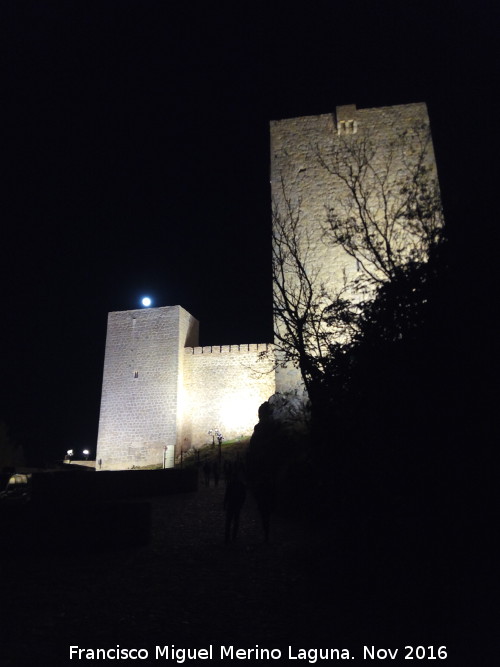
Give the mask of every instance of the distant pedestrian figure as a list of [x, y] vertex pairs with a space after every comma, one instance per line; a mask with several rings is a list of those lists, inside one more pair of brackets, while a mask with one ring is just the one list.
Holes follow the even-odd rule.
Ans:
[[210, 474], [211, 468], [210, 464], [207, 460], [203, 465], [203, 469], [205, 484], [207, 486], [209, 486], [210, 480]]
[[226, 513], [225, 518], [225, 543], [236, 540], [238, 532], [240, 513], [246, 498], [246, 486], [241, 478], [240, 472], [235, 469], [227, 485], [224, 500], [224, 509]]
[[271, 515], [275, 507], [276, 496], [274, 479], [269, 472], [261, 474], [254, 484], [253, 491], [258, 509], [261, 519], [265, 542], [269, 543], [270, 527], [270, 523]]
[[99, 459], [98, 463], [99, 467], [100, 470], [102, 467], [102, 459]]
[[215, 487], [219, 486], [218, 485], [219, 480], [220, 476], [220, 469], [218, 463], [214, 460], [213, 467], [213, 471], [212, 469], [213, 474]]
[[231, 478], [232, 470], [232, 464], [229, 460], [225, 460], [223, 466], [223, 470], [224, 480], [226, 485], [226, 487], [229, 482]]

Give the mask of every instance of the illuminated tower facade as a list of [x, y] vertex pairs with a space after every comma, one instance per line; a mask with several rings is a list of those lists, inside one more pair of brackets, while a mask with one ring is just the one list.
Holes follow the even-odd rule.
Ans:
[[98, 469], [120, 469], [159, 464], [165, 460], [167, 468], [173, 466], [175, 449], [184, 418], [182, 396], [184, 349], [185, 345], [196, 345], [198, 341], [198, 323], [189, 313], [179, 306], [135, 310], [109, 313], [106, 344], [97, 450], [96, 457]]
[[[358, 206], [362, 206], [373, 223], [389, 230], [392, 247], [402, 256], [413, 248], [419, 239], [411, 233], [411, 224], [404, 229], [399, 225], [398, 216], [404, 207], [404, 183], [418, 171], [425, 176], [427, 184], [437, 184], [437, 173], [426, 104], [417, 103], [389, 107], [358, 109], [353, 105], [337, 107], [334, 113], [272, 121], [270, 125], [271, 143], [271, 182], [275, 238], [278, 219], [287, 224], [295, 217], [298, 222], [296, 238], [300, 256], [308, 276], [315, 284], [315, 291], [325, 293], [325, 305], [331, 297], [352, 286], [362, 270], [359, 260], [346, 252], [340, 244], [332, 244], [325, 232], [328, 228], [328, 216], [333, 210], [340, 218], [360, 221]], [[300, 374], [295, 368], [286, 367], [277, 369], [277, 391], [284, 392], [300, 386]], [[297, 275], [293, 268], [287, 274], [285, 266], [285, 284], [292, 294], [296, 288]], [[279, 333], [283, 323], [275, 320], [275, 332]], [[359, 293], [343, 292], [352, 298], [359, 298]], [[355, 198], [351, 186], [357, 189]]]
[[[198, 347], [198, 321], [179, 305], [109, 313], [96, 461], [98, 470], [128, 469], [153, 465], [171, 467], [180, 451], [205, 444], [211, 440], [207, 431], [217, 429], [228, 439], [251, 434], [257, 418], [258, 408], [275, 390], [272, 346], [263, 343]], [[262, 358], [263, 351], [269, 353]]]

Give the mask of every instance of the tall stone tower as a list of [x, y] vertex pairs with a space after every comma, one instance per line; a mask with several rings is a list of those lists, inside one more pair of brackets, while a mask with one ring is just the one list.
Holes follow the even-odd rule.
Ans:
[[274, 361], [272, 344], [250, 344], [198, 346], [198, 321], [180, 306], [109, 312], [96, 460], [98, 470], [119, 470], [151, 465], [173, 467], [176, 453], [206, 444], [211, 440], [207, 432], [217, 429], [228, 439], [250, 435], [258, 418], [258, 407], [275, 392]]
[[[363, 269], [358, 258], [351, 255], [338, 243], [333, 245], [325, 232], [331, 213], [361, 226], [358, 207], [364, 207], [373, 224], [389, 230], [392, 245], [400, 257], [410, 252], [418, 240], [411, 230], [411, 224], [405, 228], [401, 223], [404, 216], [404, 185], [415, 170], [423, 168], [429, 182], [435, 181], [437, 189], [437, 174], [426, 105], [421, 103], [358, 110], [355, 105], [337, 107], [334, 113], [281, 120], [271, 122], [271, 182], [273, 206], [273, 257], [277, 249], [278, 225], [296, 223], [294, 240], [308, 279], [313, 280], [316, 293], [325, 293], [325, 305], [332, 296], [353, 286]], [[300, 372], [289, 366], [277, 369], [277, 391], [283, 392], [300, 387]], [[283, 266], [283, 280], [290, 295], [299, 301], [296, 269], [285, 259]], [[275, 333], [283, 332], [283, 322], [275, 320]], [[357, 187], [360, 200], [356, 201], [350, 186]], [[378, 269], [367, 262], [364, 268], [370, 268], [376, 273]], [[284, 250], [289, 255], [294, 250], [289, 247]], [[360, 298], [351, 290], [350, 298]], [[275, 287], [275, 306], [278, 300]]]
[[173, 467], [175, 449], [183, 427], [183, 381], [184, 347], [198, 344], [198, 322], [185, 310], [178, 306], [109, 313], [96, 460], [98, 469], [123, 469], [162, 463], [165, 457], [166, 467]]

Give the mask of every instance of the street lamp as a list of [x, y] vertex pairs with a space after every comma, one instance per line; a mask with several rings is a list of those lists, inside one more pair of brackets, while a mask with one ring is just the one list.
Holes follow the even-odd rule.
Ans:
[[88, 460], [90, 453], [91, 452], [87, 449], [85, 449], [84, 451], [83, 449], [83, 454], [85, 458], [85, 460]]
[[224, 438], [222, 434], [219, 430], [216, 430], [216, 436], [218, 440], [219, 452], [219, 465], [221, 464], [222, 456], [221, 448], [222, 442]]

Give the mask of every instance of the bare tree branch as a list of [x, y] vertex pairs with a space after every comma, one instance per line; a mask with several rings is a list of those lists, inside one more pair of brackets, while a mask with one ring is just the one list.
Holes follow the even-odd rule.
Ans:
[[305, 387], [310, 393], [313, 383], [322, 376], [332, 340], [348, 336], [355, 325], [352, 317], [335, 317], [332, 304], [336, 304], [337, 311], [348, 311], [351, 304], [344, 298], [343, 289], [337, 294], [329, 294], [319, 279], [320, 271], [309, 260], [311, 244], [308, 227], [302, 219], [300, 201], [293, 202], [281, 180], [280, 203], [273, 201], [272, 216], [272, 256], [274, 299], [275, 345], [281, 365], [291, 364], [300, 370]]
[[426, 262], [433, 246], [440, 238], [443, 223], [439, 191], [432, 153], [429, 126], [421, 124], [402, 132], [390, 141], [379, 142], [367, 132], [339, 137], [330, 151], [311, 147], [322, 168], [330, 175], [335, 199], [325, 203], [326, 215], [321, 237], [330, 248], [342, 251], [331, 255], [342, 267], [342, 252], [355, 259], [362, 273], [349, 279], [344, 268], [342, 281], [338, 276], [332, 281], [317, 260], [318, 222], [311, 223], [302, 211], [300, 199], [293, 199], [283, 178], [274, 192], [272, 215], [273, 229], [272, 257], [274, 294], [275, 344], [279, 362], [285, 366], [292, 365], [300, 370], [309, 398], [331, 370], [331, 357], [346, 349], [356, 339], [363, 311], [375, 295], [377, 287], [396, 278], [409, 263]]
[[420, 124], [400, 133], [391, 141], [382, 145], [368, 134], [342, 136], [330, 155], [326, 155], [316, 148], [317, 160], [332, 178], [332, 184], [340, 193], [335, 202], [327, 207], [326, 222], [324, 226], [324, 239], [329, 245], [342, 247], [345, 252], [358, 261], [366, 280], [372, 284], [380, 284], [392, 278], [401, 266], [410, 261], [426, 261], [431, 246], [439, 240], [443, 224], [441, 203], [437, 178], [431, 157], [431, 139], [428, 124]]

